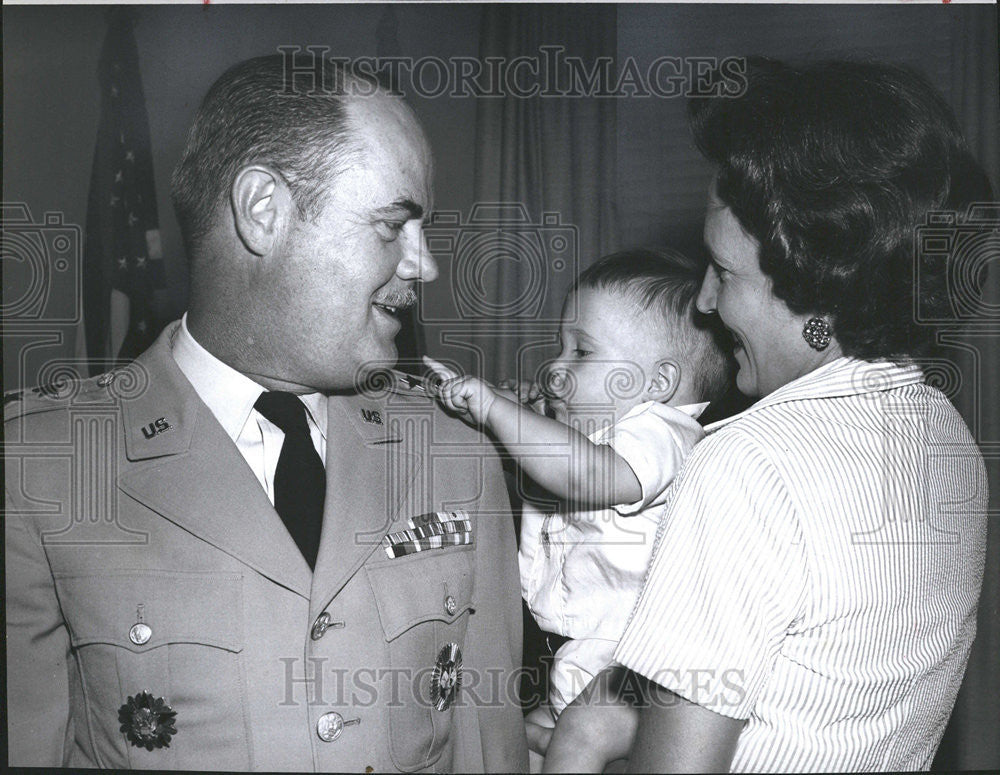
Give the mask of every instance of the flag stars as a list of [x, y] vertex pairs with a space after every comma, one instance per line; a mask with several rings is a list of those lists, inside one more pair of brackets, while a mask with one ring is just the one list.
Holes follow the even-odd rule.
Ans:
[[119, 95], [119, 90], [117, 86], [118, 85], [112, 85], [111, 88], [111, 96], [116, 99]]
[[140, 269], [144, 269], [146, 264], [146, 257], [142, 255], [136, 257], [136, 267]]
[[125, 160], [129, 162], [133, 162], [133, 164], [135, 160], [134, 153], [132, 150], [127, 150], [125, 154]]
[[110, 198], [110, 205], [111, 207], [115, 207], [120, 200], [120, 199], [117, 195], [112, 194]]
[[118, 259], [118, 268], [123, 271], [127, 269], [127, 257], [122, 257]]
[[121, 170], [117, 170], [114, 179], [116, 183], [122, 183], [123, 181], [123, 173]]
[[138, 218], [133, 212], [129, 212], [128, 217], [128, 222], [129, 226], [133, 226], [137, 221], [138, 223]]

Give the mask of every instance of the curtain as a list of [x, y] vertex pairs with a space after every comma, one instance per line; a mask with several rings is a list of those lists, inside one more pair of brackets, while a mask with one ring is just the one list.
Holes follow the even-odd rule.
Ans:
[[[616, 100], [589, 96], [519, 96], [506, 87], [503, 97], [482, 97], [478, 100], [476, 122], [475, 195], [477, 204], [469, 217], [476, 232], [459, 255], [464, 262], [457, 291], [473, 308], [469, 311], [487, 323], [474, 351], [465, 352], [473, 370], [492, 380], [508, 377], [532, 378], [541, 364], [555, 354], [556, 336], [564, 294], [578, 272], [616, 245], [614, 207], [616, 184]], [[518, 56], [529, 59], [515, 88], [540, 84], [545, 91], [545, 47], [562, 47], [565, 57], [578, 57], [587, 64], [616, 56], [616, 9], [612, 6], [527, 6], [498, 4], [485, 7], [481, 32], [481, 62], [496, 57], [512, 64]], [[540, 75], [533, 77], [531, 61], [539, 67]]]
[[[1000, 769], [1000, 643], [1000, 507], [1000, 412], [995, 392], [1000, 380], [1000, 236], [995, 231], [993, 238], [976, 251], [958, 253], [953, 257], [969, 260], [987, 273], [982, 304], [972, 306], [968, 331], [954, 340], [955, 362], [960, 365], [959, 381], [963, 388], [952, 398], [983, 450], [990, 481], [990, 518], [985, 576], [980, 602], [977, 634], [964, 681], [952, 717], [934, 763], [934, 769]], [[1000, 180], [1000, 154], [998, 150], [998, 124], [1000, 120], [1000, 97], [998, 91], [997, 11], [995, 6], [966, 7], [951, 23], [951, 82], [948, 98], [974, 155], [991, 175], [996, 201]], [[1000, 207], [992, 207], [993, 224], [984, 223], [981, 228], [965, 231], [970, 238], [1000, 227]]]

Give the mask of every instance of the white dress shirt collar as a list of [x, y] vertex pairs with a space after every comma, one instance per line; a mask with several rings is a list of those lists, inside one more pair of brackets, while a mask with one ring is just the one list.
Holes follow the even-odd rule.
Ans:
[[[190, 333], [186, 326], [186, 312], [174, 332], [171, 343], [173, 356], [178, 366], [203, 401], [231, 438], [236, 441], [242, 432], [258, 397], [265, 388], [221, 361], [199, 344]], [[327, 402], [324, 395], [318, 392], [299, 396], [305, 405], [313, 422], [325, 440], [327, 428]]]

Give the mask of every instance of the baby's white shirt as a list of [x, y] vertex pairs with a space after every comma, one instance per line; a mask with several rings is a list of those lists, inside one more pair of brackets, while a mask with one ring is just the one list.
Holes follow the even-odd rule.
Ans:
[[584, 512], [546, 514], [526, 502], [522, 515], [519, 557], [522, 594], [541, 629], [573, 638], [593, 637], [618, 641], [639, 593], [649, 561], [666, 491], [696, 443], [705, 435], [696, 419], [709, 404], [705, 403], [673, 407], [654, 402], [640, 403], [612, 425], [589, 436], [596, 443], [607, 443], [629, 464], [641, 484], [642, 496], [636, 503]]

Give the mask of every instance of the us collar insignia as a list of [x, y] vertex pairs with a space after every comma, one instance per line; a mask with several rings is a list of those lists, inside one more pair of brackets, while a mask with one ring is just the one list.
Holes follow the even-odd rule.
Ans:
[[432, 676], [431, 683], [431, 695], [435, 708], [439, 711], [445, 711], [452, 705], [457, 695], [461, 679], [462, 656], [460, 647], [455, 643], [448, 643], [439, 652]]
[[120, 730], [135, 747], [143, 747], [148, 751], [158, 748], [169, 747], [171, 737], [178, 732], [174, 726], [176, 714], [165, 702], [163, 698], [154, 698], [145, 690], [132, 697], [128, 697], [127, 701], [120, 707], [118, 716], [121, 723]]

